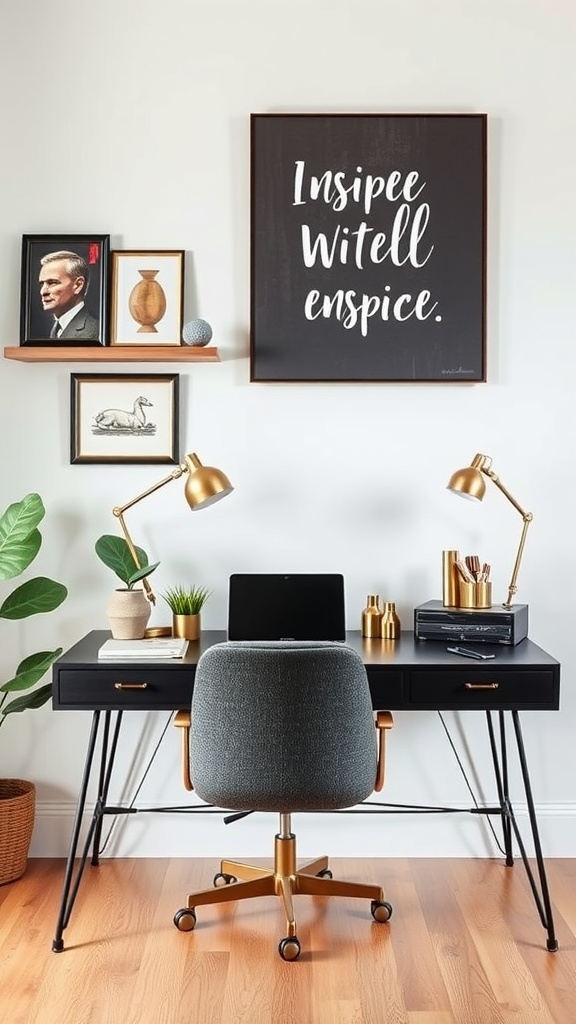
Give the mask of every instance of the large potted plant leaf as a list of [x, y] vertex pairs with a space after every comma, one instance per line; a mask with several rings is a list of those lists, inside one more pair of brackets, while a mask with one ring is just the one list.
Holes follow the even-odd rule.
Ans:
[[[21, 876], [25, 870], [34, 821], [35, 788], [33, 783], [18, 779], [0, 779], [0, 884], [12, 881]], [[0, 581], [7, 581], [21, 575], [32, 564], [40, 549], [43, 540], [38, 527], [46, 512], [39, 494], [31, 493], [18, 502], [11, 504], [0, 517]], [[20, 662], [11, 678], [0, 686], [0, 730], [4, 725], [9, 715], [40, 707], [48, 701], [51, 695], [51, 683], [37, 686], [63, 648], [50, 651], [42, 651], [29, 655]], [[27, 580], [10, 592], [0, 603], [0, 619], [17, 620], [56, 609], [67, 596], [67, 587], [46, 577], [36, 577]]]

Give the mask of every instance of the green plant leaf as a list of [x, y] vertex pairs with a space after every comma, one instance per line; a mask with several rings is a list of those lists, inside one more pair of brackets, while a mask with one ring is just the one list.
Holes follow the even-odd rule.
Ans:
[[[105, 565], [109, 568], [128, 586], [131, 578], [134, 574], [136, 568], [134, 559], [124, 538], [113, 535], [103, 535], [96, 541], [95, 548], [96, 553]], [[148, 556], [142, 548], [135, 546], [136, 553], [141, 567], [146, 567], [148, 563]], [[143, 578], [149, 573], [145, 572], [138, 578]]]
[[0, 717], [0, 725], [3, 718], [12, 713], [21, 712], [27, 709], [39, 708], [45, 704], [50, 699], [52, 692], [52, 685], [49, 683], [28, 694], [16, 698], [3, 708]]
[[28, 581], [17, 588], [7, 597], [0, 608], [0, 617], [8, 619], [21, 619], [35, 614], [50, 612], [59, 606], [67, 596], [67, 589], [64, 585], [44, 577], [38, 577]]
[[[44, 505], [38, 493], [30, 493], [19, 502], [10, 505], [0, 517], [0, 580], [10, 579], [22, 573], [31, 563], [38, 553], [43, 540], [37, 526], [45, 515]], [[13, 678], [0, 686], [0, 727], [8, 714], [40, 707], [49, 700], [52, 692], [51, 682], [33, 689], [62, 652], [62, 648], [52, 651], [43, 651], [23, 658]], [[39, 613], [52, 611], [64, 601], [68, 593], [66, 587], [46, 577], [37, 577], [16, 588], [4, 601], [0, 608], [0, 618], [17, 620]], [[6, 704], [7, 694], [20, 691], [30, 691], [19, 695]]]
[[186, 587], [178, 585], [173, 588], [169, 588], [165, 594], [161, 595], [168, 604], [172, 612], [179, 615], [199, 614], [203, 606], [211, 595], [211, 591], [202, 586], [194, 586]]
[[9, 506], [0, 518], [0, 579], [11, 579], [26, 569], [38, 552], [42, 539], [37, 527], [46, 513], [40, 495], [31, 493], [18, 502]]
[[30, 688], [38, 682], [62, 652], [61, 647], [53, 651], [43, 651], [29, 656], [21, 662], [17, 669], [16, 675], [12, 679], [0, 686], [0, 692], [14, 692]]
[[127, 585], [131, 590], [136, 583], [148, 576], [157, 568], [160, 563], [158, 562], [151, 565], [142, 565], [144, 566], [128, 578]]

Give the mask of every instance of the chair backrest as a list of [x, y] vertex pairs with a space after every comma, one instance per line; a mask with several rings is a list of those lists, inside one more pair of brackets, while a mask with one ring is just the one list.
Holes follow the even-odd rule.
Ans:
[[367, 798], [375, 788], [377, 755], [376, 732], [366, 670], [359, 655], [347, 645], [324, 642], [227, 642], [210, 647], [200, 658], [196, 670], [192, 704], [191, 751], [191, 777], [200, 799], [224, 808], [283, 812], [351, 807]]

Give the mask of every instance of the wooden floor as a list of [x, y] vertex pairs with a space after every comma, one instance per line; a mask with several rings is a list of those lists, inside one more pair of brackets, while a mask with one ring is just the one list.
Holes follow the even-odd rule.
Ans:
[[286, 929], [279, 901], [274, 897], [199, 909], [195, 932], [179, 933], [172, 923], [173, 913], [185, 903], [187, 891], [210, 885], [218, 865], [212, 861], [173, 859], [104, 860], [99, 868], [88, 867], [65, 937], [66, 949], [57, 955], [51, 951], [64, 867], [63, 861], [31, 860], [23, 879], [0, 888], [0, 1003], [5, 1024], [479, 1024], [576, 1024], [576, 860], [548, 860], [547, 865], [560, 950], [550, 954], [521, 863], [508, 869], [498, 860], [446, 859], [333, 860], [334, 877], [381, 882], [395, 911], [389, 924], [375, 924], [366, 903], [357, 900], [296, 897], [295, 907], [302, 952], [298, 962], [285, 963], [276, 948]]

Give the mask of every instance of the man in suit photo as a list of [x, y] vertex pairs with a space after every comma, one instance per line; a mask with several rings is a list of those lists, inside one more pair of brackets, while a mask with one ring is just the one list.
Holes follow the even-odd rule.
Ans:
[[99, 320], [90, 313], [85, 304], [85, 299], [88, 282], [89, 268], [84, 258], [78, 254], [70, 251], [62, 250], [46, 254], [40, 261], [39, 284], [43, 311], [52, 314], [53, 320], [50, 327], [50, 338], [63, 341], [84, 340], [99, 341], [101, 336]]

